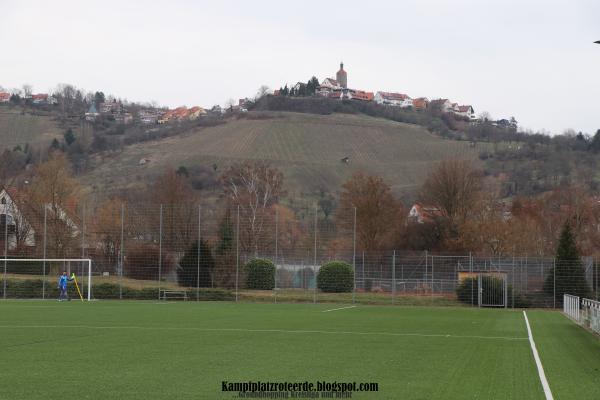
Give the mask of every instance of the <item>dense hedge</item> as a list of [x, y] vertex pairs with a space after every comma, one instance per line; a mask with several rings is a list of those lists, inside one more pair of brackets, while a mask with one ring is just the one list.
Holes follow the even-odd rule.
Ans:
[[[40, 279], [6, 279], [6, 298], [36, 298], [41, 299], [43, 291], [43, 281]], [[199, 291], [193, 290], [187, 291], [188, 298], [195, 300], [197, 295], [200, 300], [224, 301], [235, 300], [235, 295], [231, 291], [222, 289], [200, 289]], [[92, 299], [120, 299], [120, 289], [118, 284], [114, 283], [101, 283], [92, 285]], [[151, 287], [138, 289], [122, 286], [122, 298], [136, 300], [156, 300], [158, 297], [158, 287]], [[55, 282], [50, 281], [46, 283], [45, 294], [45, 298], [50, 299], [59, 297], [59, 291]], [[68, 284], [68, 294], [71, 299], [77, 299], [78, 295], [75, 286]], [[85, 299], [87, 295], [87, 285], [82, 285], [80, 288]], [[1, 294], [4, 283], [0, 278], [0, 292]]]
[[[462, 302], [474, 306], [478, 306], [478, 293], [479, 287], [478, 278], [464, 278], [456, 288], [457, 299]], [[485, 290], [491, 290], [492, 294], [490, 300], [497, 304], [503, 304], [503, 290], [501, 290], [503, 283], [501, 279], [491, 276], [482, 276], [482, 285]], [[507, 307], [525, 308], [530, 306], [530, 302], [527, 298], [517, 291], [513, 289], [512, 285], [507, 285]]]
[[320, 267], [317, 277], [317, 287], [324, 292], [331, 292], [335, 293], [346, 292], [352, 292], [354, 287], [354, 272], [352, 266], [346, 262], [338, 261], [332, 261]]
[[270, 260], [262, 259], [253, 259], [245, 265], [245, 271], [247, 275], [246, 283], [248, 289], [267, 290], [272, 290], [275, 286], [275, 279], [276, 267]]

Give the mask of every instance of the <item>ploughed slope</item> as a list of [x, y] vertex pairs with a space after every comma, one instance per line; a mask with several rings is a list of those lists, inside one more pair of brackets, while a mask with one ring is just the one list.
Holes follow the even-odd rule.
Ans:
[[[434, 136], [422, 127], [359, 115], [334, 114], [325, 116], [293, 113], [268, 113], [269, 118], [251, 113], [246, 118], [236, 119], [215, 127], [197, 128], [184, 134], [156, 141], [135, 144], [127, 147], [119, 154], [106, 154], [95, 157], [90, 172], [82, 176], [82, 181], [98, 190], [140, 186], [148, 183], [151, 178], [168, 167], [201, 165], [210, 166], [216, 164], [220, 173], [233, 162], [249, 159], [267, 159], [284, 172], [287, 192], [293, 196], [320, 190], [335, 191], [356, 171], [362, 171], [381, 176], [392, 186], [395, 192], [413, 191], [421, 184], [429, 169], [436, 161], [456, 157], [477, 160], [478, 150], [469, 147], [467, 143], [447, 140]], [[348, 163], [340, 161], [346, 157], [350, 158]], [[141, 159], [149, 159], [146, 163], [140, 164]]]
[[51, 117], [34, 115], [27, 113], [22, 113], [18, 110], [9, 109], [3, 106], [0, 110], [0, 151], [7, 148], [11, 149], [18, 145], [22, 146], [27, 143], [32, 144], [40, 144], [48, 146], [52, 139], [62, 137], [62, 131]]

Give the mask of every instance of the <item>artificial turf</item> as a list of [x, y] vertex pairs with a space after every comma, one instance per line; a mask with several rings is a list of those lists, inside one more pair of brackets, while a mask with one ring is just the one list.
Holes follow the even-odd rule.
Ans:
[[[376, 393], [353, 392], [352, 399], [544, 399], [543, 393], [529, 343], [522, 313], [518, 311], [457, 308], [366, 306], [322, 312], [344, 306], [328, 304], [264, 304], [217, 302], [82, 302], [0, 301], [0, 399], [226, 399], [235, 397], [238, 393], [222, 392], [222, 381], [310, 381], [377, 382], [380, 389]], [[557, 399], [600, 399], [600, 343], [596, 337], [575, 325], [557, 312], [530, 311], [530, 322], [549, 381]]]

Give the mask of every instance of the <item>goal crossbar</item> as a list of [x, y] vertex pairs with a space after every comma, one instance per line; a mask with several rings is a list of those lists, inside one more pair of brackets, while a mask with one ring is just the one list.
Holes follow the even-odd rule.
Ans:
[[43, 263], [48, 262], [76, 262], [87, 263], [88, 271], [87, 284], [87, 300], [91, 302], [91, 277], [92, 273], [91, 268], [92, 260], [88, 258], [77, 258], [79, 259], [71, 258], [12, 258], [0, 257], [0, 264], [8, 262], [39, 262]]

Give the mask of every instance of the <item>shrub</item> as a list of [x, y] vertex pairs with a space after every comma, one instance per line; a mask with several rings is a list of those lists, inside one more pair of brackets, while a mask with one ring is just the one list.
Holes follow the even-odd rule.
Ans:
[[[457, 299], [462, 302], [474, 306], [478, 306], [478, 291], [479, 289], [478, 278], [474, 277], [475, 278], [466, 278], [462, 280], [456, 289]], [[503, 282], [501, 279], [491, 276], [482, 276], [482, 285], [486, 291], [487, 290], [492, 291], [492, 297], [487, 299], [496, 304], [502, 304], [504, 300], [502, 297], [504, 293], [502, 289]], [[513, 289], [512, 285], [507, 285], [507, 307], [525, 308], [530, 306], [530, 301], [523, 295], [519, 292]]]
[[248, 289], [267, 290], [272, 290], [275, 286], [275, 277], [276, 267], [270, 260], [262, 259], [253, 259], [245, 265], [245, 270], [247, 275], [247, 279], [246, 281]]
[[333, 261], [321, 266], [321, 267], [317, 275], [317, 287], [324, 292], [340, 293], [341, 292], [352, 292], [354, 285], [354, 272], [352, 266], [346, 262], [338, 261]]

